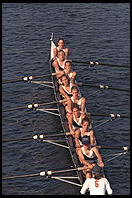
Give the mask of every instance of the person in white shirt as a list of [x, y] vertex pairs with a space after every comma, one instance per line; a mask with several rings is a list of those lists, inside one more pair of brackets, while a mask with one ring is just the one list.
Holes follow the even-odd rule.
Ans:
[[104, 177], [103, 170], [100, 166], [97, 165], [93, 167], [92, 172], [92, 178], [87, 178], [84, 183], [82, 187], [80, 192], [82, 195], [86, 193], [87, 189], [88, 191], [89, 189], [90, 195], [105, 195], [106, 193], [107, 192], [110, 196], [112, 193], [112, 189], [111, 189], [109, 181]]

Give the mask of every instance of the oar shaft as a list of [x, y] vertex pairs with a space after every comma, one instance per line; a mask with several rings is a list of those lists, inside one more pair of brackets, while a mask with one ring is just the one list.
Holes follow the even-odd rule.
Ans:
[[31, 137], [22, 137], [24, 138], [12, 139], [7, 139], [1, 141], [3, 142], [10, 142], [17, 141], [30, 140], [33, 138]]
[[71, 135], [71, 133], [69, 132], [65, 132], [67, 133], [59, 133], [55, 134], [57, 133], [53, 134], [42, 134], [38, 135], [40, 139], [41, 138], [42, 139], [48, 137], [52, 137], [65, 136]]
[[86, 82], [87, 83], [83, 82], [77, 82], [76, 84], [79, 86], [86, 86], [96, 88], [105, 89], [109, 89], [114, 90], [123, 91], [130, 92], [130, 90], [129, 89], [125, 89], [121, 88], [111, 87], [107, 85], [100, 85], [102, 84], [98, 85], [89, 84]]
[[79, 167], [77, 168], [69, 169], [54, 171], [43, 171], [39, 173], [31, 174], [19, 175], [11, 176], [3, 177], [2, 180], [10, 179], [19, 178], [29, 177], [38, 176], [51, 176], [52, 174], [59, 173], [69, 172], [76, 171], [81, 171], [88, 168], [84, 167]]
[[23, 81], [23, 79], [14, 79], [16, 80], [11, 80], [3, 81], [2, 84], [13, 83]]
[[[30, 105], [18, 107], [11, 108], [7, 109], [3, 109], [2, 112], [11, 111], [23, 109], [25, 109], [29, 108], [30, 109], [35, 108], [35, 106], [38, 107], [38, 105], [39, 104], [30, 104]], [[36, 105], [37, 105], [37, 106], [36, 106]]]
[[3, 84], [12, 83], [16, 82], [25, 81], [30, 81], [36, 78], [40, 78], [49, 76], [56, 75], [56, 73], [51, 73], [49, 74], [45, 74], [37, 76], [26, 76], [19, 79], [16, 79], [12, 80], [14, 79], [10, 80], [6, 80], [1, 83]]
[[131, 68], [129, 66], [119, 65], [113, 64], [101, 63], [97, 61], [82, 61], [78, 60], [80, 61], [76, 60], [72, 60], [72, 62], [77, 63], [88, 64], [92, 67], [96, 65], [99, 65], [111, 67], [118, 67], [127, 68]]
[[64, 99], [59, 101], [54, 101], [45, 103], [37, 104], [38, 103], [34, 104], [30, 104], [26, 106], [11, 108], [7, 109], [3, 109], [2, 112], [11, 111], [16, 110], [29, 108], [27, 109], [39, 108], [37, 107], [51, 104], [62, 103], [68, 100]]
[[23, 175], [19, 175], [13, 176], [3, 177], [2, 180], [9, 179], [21, 178], [28, 177], [36, 176], [40, 176], [40, 173], [35, 173], [37, 174], [31, 174]]
[[50, 76], [56, 75], [58, 73], [49, 73], [51, 74], [47, 74], [36, 76], [34, 76], [34, 78], [38, 78]]
[[51, 134], [46, 134], [34, 135], [33, 137], [29, 136], [31, 137], [26, 137], [14, 139], [6, 139], [2, 140], [2, 142], [6, 142], [21, 141], [26, 140], [39, 139], [43, 139], [48, 137], [52, 137], [65, 136], [71, 135], [71, 133], [69, 132], [65, 132], [67, 133], [59, 133], [55, 134], [57, 133]]
[[116, 150], [120, 150], [129, 151], [129, 146], [107, 146], [97, 145], [96, 147], [100, 149], [105, 149]]
[[[102, 114], [94, 113], [90, 113], [91, 116], [95, 116], [104, 117], [119, 118], [130, 118], [130, 116], [126, 116], [118, 114]], [[113, 115], [113, 116], [112, 117], [112, 115]], [[118, 115], [119, 115], [119, 116], [118, 117]]]
[[59, 170], [53, 171], [55, 170], [49, 171], [44, 171], [40, 172], [40, 173], [41, 176], [45, 176], [50, 175], [51, 177], [52, 174], [61, 173], [69, 172], [76, 171], [81, 171], [89, 168], [85, 166], [84, 166], [82, 167], [81, 167], [70, 169]]
[[28, 107], [25, 106], [21, 106], [23, 107], [18, 107], [7, 109], [3, 109], [2, 112], [11, 111], [15, 110], [26, 109]]
[[117, 67], [130, 68], [127, 66], [121, 65], [111, 64], [103, 63], [99, 63], [99, 65], [108, 66], [113, 67]]

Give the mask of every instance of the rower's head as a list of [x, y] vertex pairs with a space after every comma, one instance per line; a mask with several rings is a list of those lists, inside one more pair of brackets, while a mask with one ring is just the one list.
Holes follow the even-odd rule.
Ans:
[[69, 80], [67, 76], [64, 74], [63, 74], [61, 78], [62, 84], [65, 86], [69, 84]]
[[58, 56], [59, 60], [63, 61], [65, 58], [65, 54], [63, 50], [61, 50], [58, 52]]
[[99, 179], [103, 177], [104, 177], [104, 175], [102, 167], [101, 167], [96, 164], [93, 168], [92, 171], [92, 177], [97, 178], [95, 179]]
[[62, 48], [63, 50], [64, 43], [64, 39], [63, 38], [59, 38], [58, 42], [58, 46]]
[[77, 86], [73, 86], [71, 89], [72, 96], [75, 97], [79, 95], [79, 90]]
[[84, 147], [89, 147], [90, 145], [90, 140], [89, 136], [85, 135], [82, 137], [82, 143]]
[[65, 66], [64, 67], [66, 71], [67, 72], [71, 71], [71, 61], [67, 60], [65, 63]]
[[91, 120], [86, 116], [82, 121], [82, 127], [84, 131], [88, 131], [86, 130], [90, 127], [91, 123]]
[[77, 117], [81, 116], [80, 115], [80, 108], [79, 107], [75, 102], [72, 107], [72, 111], [74, 116]]

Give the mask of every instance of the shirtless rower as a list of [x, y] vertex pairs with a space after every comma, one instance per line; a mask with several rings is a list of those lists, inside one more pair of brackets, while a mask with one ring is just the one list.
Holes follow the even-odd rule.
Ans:
[[72, 86], [71, 90], [72, 96], [71, 98], [72, 106], [75, 102], [78, 106], [79, 104], [79, 107], [82, 113], [86, 113], [87, 111], [86, 112], [85, 102], [85, 98], [81, 96], [80, 91], [79, 93], [79, 88], [76, 86]]
[[68, 48], [64, 48], [64, 39], [63, 38], [59, 38], [58, 43], [58, 47], [54, 48], [54, 57], [56, 57], [59, 51], [62, 50], [63, 50], [65, 54], [65, 58], [69, 57], [68, 56], [69, 50]]
[[71, 114], [67, 117], [68, 121], [69, 128], [70, 132], [71, 133], [73, 137], [75, 137], [75, 133], [77, 130], [78, 129], [82, 127], [82, 121], [85, 116], [86, 116], [85, 113], [81, 113], [79, 107], [75, 102], [72, 107], [72, 114]]
[[76, 152], [78, 156], [80, 161], [87, 169], [83, 170], [84, 173], [86, 177], [86, 179], [91, 177], [91, 172], [92, 168], [96, 165], [96, 161], [95, 159], [96, 157], [98, 161], [98, 165], [101, 167], [104, 167], [104, 162], [103, 164], [102, 158], [98, 150], [95, 146], [91, 147], [89, 139], [89, 138], [87, 135], [82, 137], [82, 146], [76, 147]]
[[102, 168], [97, 165], [93, 167], [92, 172], [92, 178], [87, 178], [84, 183], [82, 187], [80, 192], [81, 194], [85, 194], [88, 188], [89, 192], [90, 190], [90, 195], [105, 195], [107, 190], [107, 192], [110, 196], [112, 193], [112, 189], [111, 189], [109, 181], [105, 178], [103, 173]]

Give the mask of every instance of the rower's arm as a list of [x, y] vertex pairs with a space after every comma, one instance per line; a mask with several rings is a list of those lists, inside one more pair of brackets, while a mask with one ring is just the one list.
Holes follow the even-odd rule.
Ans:
[[73, 121], [73, 117], [72, 114], [69, 116], [67, 116], [68, 123], [69, 125], [69, 129], [72, 130], [73, 129], [72, 125]]
[[65, 48], [65, 58], [67, 58], [69, 53], [69, 49], [67, 48]]
[[102, 168], [104, 165], [104, 164], [101, 156], [97, 148], [95, 147], [92, 148], [95, 154], [96, 155], [99, 162], [99, 164]]
[[57, 51], [58, 52], [57, 48], [54, 48], [53, 53], [54, 53], [54, 57], [58, 56], [57, 55]]
[[75, 135], [75, 142], [76, 148], [80, 148], [79, 135], [80, 137], [80, 129], [77, 129]]
[[57, 79], [62, 77], [62, 74], [63, 76], [65, 72], [64, 71], [61, 71], [57, 72], [57, 77], [56, 75]]
[[73, 72], [72, 74], [71, 81], [74, 85], [75, 84], [76, 72]]
[[53, 64], [52, 64], [58, 74], [60, 71], [57, 60], [54, 60]]
[[85, 102], [86, 102], [84, 97], [82, 97], [81, 102], [81, 112], [84, 113], [85, 111]]
[[91, 128], [90, 133], [90, 141], [91, 145], [94, 145], [95, 143], [95, 139], [94, 132]]
[[67, 118], [68, 122], [69, 129], [72, 135], [73, 134], [75, 133], [75, 131], [73, 128], [73, 124], [72, 126], [73, 120], [73, 115], [72, 114], [68, 114]]

